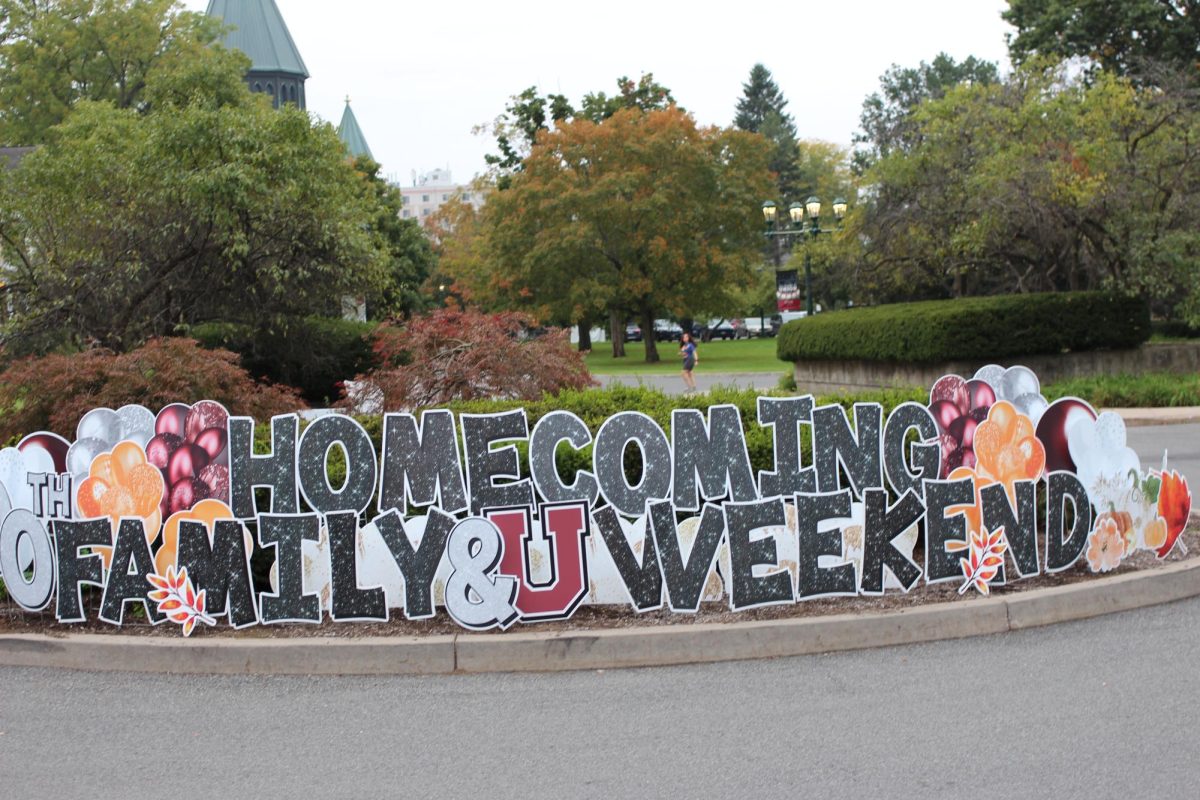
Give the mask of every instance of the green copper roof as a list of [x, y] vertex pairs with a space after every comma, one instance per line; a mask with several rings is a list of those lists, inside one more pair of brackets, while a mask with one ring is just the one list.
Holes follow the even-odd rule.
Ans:
[[224, 46], [244, 52], [252, 61], [252, 71], [277, 72], [296, 74], [308, 78], [309, 74], [274, 0], [210, 0], [207, 14], [219, 18], [232, 29], [225, 37]]
[[347, 99], [343, 116], [337, 130], [338, 134], [351, 156], [355, 158], [363, 156], [375, 160], [354, 113], [351, 108], [349, 99]]

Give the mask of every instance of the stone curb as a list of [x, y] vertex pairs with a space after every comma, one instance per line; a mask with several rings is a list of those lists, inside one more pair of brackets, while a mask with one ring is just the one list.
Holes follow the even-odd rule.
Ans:
[[891, 612], [835, 615], [797, 619], [594, 630], [346, 639], [216, 639], [195, 641], [96, 634], [0, 634], [0, 666], [56, 668], [90, 671], [191, 674], [396, 675], [507, 672], [538, 672], [659, 666], [806, 655], [987, 635], [1077, 620], [1200, 596], [1200, 557], [1169, 566], [1009, 596], [918, 606]]

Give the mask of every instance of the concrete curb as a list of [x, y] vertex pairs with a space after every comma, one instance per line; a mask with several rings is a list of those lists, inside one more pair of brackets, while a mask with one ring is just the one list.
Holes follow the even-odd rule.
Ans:
[[540, 672], [658, 666], [805, 655], [917, 643], [1001, 633], [1098, 616], [1200, 596], [1200, 557], [1168, 566], [1008, 596], [920, 606], [889, 612], [778, 620], [593, 630], [345, 639], [211, 639], [198, 641], [97, 634], [40, 635], [0, 634], [0, 666], [56, 668], [92, 671], [192, 674], [397, 675], [531, 671]]
[[1112, 411], [1120, 415], [1125, 422], [1127, 427], [1143, 427], [1173, 425], [1192, 424], [1200, 422], [1200, 407], [1178, 407], [1176, 408], [1125, 408], [1099, 409], [1103, 411]]

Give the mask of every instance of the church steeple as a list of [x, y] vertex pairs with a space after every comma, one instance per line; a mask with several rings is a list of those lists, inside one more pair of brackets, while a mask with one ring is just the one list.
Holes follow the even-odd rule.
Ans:
[[252, 91], [269, 94], [276, 108], [289, 102], [302, 109], [306, 108], [305, 83], [309, 73], [274, 0], [210, 0], [207, 12], [209, 16], [219, 18], [231, 30], [226, 33], [223, 42], [226, 47], [242, 51], [251, 59], [252, 65], [245, 78]]
[[337, 130], [339, 137], [346, 147], [352, 158], [366, 157], [375, 160], [373, 155], [351, 107], [350, 98], [347, 97], [343, 116]]

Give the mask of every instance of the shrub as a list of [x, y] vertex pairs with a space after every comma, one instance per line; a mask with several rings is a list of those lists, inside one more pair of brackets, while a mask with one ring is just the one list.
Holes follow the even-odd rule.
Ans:
[[1085, 399], [1098, 409], [1109, 408], [1151, 408], [1188, 407], [1200, 405], [1200, 376], [1165, 373], [1152, 373], [1138, 376], [1124, 375], [1105, 375], [1064, 380], [1046, 387], [1043, 394], [1050, 400], [1070, 396]]
[[[474, 311], [447, 309], [412, 319], [403, 329], [386, 323], [373, 335], [374, 349], [381, 367], [358, 377], [365, 398], [380, 402], [384, 410], [403, 410], [476, 399], [538, 399], [545, 394], [594, 385], [582, 355], [572, 347], [566, 330], [555, 330], [531, 337], [525, 336], [533, 321], [518, 313], [486, 314]], [[354, 405], [348, 398], [342, 405]]]
[[193, 403], [207, 398], [224, 404], [231, 413], [265, 419], [305, 407], [301, 398], [290, 388], [256, 382], [238, 363], [238, 356], [228, 351], [203, 349], [193, 339], [154, 339], [136, 350], [120, 355], [99, 348], [74, 354], [26, 358], [9, 363], [0, 374], [0, 442], [41, 430], [50, 430], [71, 439], [81, 415], [96, 407], [118, 408], [127, 404], [140, 404], [154, 410], [176, 402]]
[[786, 361], [851, 359], [875, 361], [935, 362], [958, 360], [1000, 360], [1027, 355], [1137, 347], [1150, 337], [1149, 307], [1139, 299], [1096, 292], [1078, 292], [1003, 296], [901, 304], [834, 312], [787, 323], [779, 333], [777, 348], [779, 358]]
[[223, 322], [212, 322], [192, 327], [188, 332], [206, 348], [231, 350], [239, 355], [246, 370], [257, 378], [297, 388], [306, 401], [315, 405], [327, 404], [341, 396], [341, 384], [346, 380], [373, 369], [377, 364], [369, 339], [378, 324], [312, 317], [293, 323], [287, 332], [260, 330], [248, 325]]
[[1152, 322], [1152, 332], [1155, 337], [1166, 339], [1200, 339], [1200, 329], [1192, 326], [1185, 322], [1177, 320], [1165, 320]]

